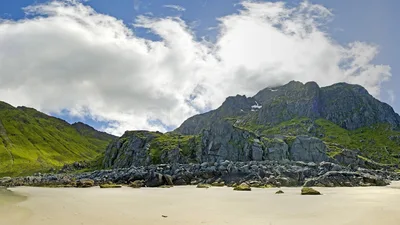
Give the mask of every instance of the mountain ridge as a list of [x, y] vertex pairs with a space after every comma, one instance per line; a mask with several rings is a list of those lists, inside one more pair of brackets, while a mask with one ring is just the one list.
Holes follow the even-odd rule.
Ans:
[[[386, 103], [380, 101], [371, 96], [366, 89], [359, 85], [349, 84], [343, 82], [320, 88], [316, 82], [308, 82], [304, 84], [297, 81], [292, 81], [287, 84], [271, 88], [269, 87], [265, 88], [252, 97], [248, 97], [241, 95], [227, 97], [220, 107], [205, 113], [196, 115], [191, 117], [186, 120], [177, 128], [173, 131], [183, 134], [191, 135], [196, 134], [216, 120], [226, 117], [230, 117], [241, 116], [246, 113], [258, 111], [260, 115], [249, 115], [244, 118], [246, 120], [254, 120], [256, 116], [254, 123], [261, 125], [272, 125], [298, 117], [305, 117], [314, 119], [319, 118], [327, 119], [344, 128], [352, 130], [362, 127], [384, 122], [391, 124], [396, 129], [400, 129], [400, 116], [395, 112], [391, 106]], [[353, 101], [352, 98], [358, 98], [359, 101]], [[340, 90], [340, 93], [331, 93]], [[367, 112], [362, 115], [362, 111]]]
[[83, 135], [77, 126], [70, 124], [66, 121], [59, 118], [47, 115], [32, 108], [21, 106], [16, 107], [4, 102], [0, 102], [0, 139], [2, 142], [0, 144], [0, 176], [8, 175], [12, 176], [30, 174], [36, 172], [40, 172], [60, 167], [66, 163], [83, 160], [92, 160], [102, 153], [110, 141], [117, 137], [105, 133], [96, 131], [91, 127], [87, 125], [82, 129], [91, 131]]

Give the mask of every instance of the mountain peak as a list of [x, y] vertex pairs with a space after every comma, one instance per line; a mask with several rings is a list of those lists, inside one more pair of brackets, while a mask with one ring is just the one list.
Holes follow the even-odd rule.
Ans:
[[[350, 130], [381, 123], [385, 123], [390, 124], [392, 128], [400, 128], [400, 117], [388, 104], [383, 103], [371, 96], [365, 88], [359, 85], [344, 83], [338, 83], [325, 87], [321, 87], [315, 82], [311, 81], [304, 84], [298, 81], [291, 81], [284, 85], [272, 88], [268, 87], [258, 92], [255, 96], [247, 98], [248, 97], [238, 95], [234, 97], [228, 97], [221, 107], [207, 113], [195, 116], [185, 121], [176, 131], [185, 134], [196, 134], [214, 122], [226, 118], [237, 118], [241, 121], [245, 121], [253, 123], [257, 125], [269, 126], [293, 119], [303, 117], [313, 119], [324, 118], [346, 129]], [[256, 104], [257, 110], [251, 107]]]

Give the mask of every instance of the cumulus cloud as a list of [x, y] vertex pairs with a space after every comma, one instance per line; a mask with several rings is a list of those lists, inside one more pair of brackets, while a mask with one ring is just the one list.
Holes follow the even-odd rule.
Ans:
[[16, 21], [4, 19], [0, 21], [0, 93], [1, 99], [15, 105], [27, 105], [49, 113], [58, 113], [64, 110], [75, 116], [88, 116], [95, 120], [109, 122], [104, 130], [118, 135], [126, 130], [143, 129], [166, 131], [167, 127], [176, 127], [189, 116], [218, 107], [227, 96], [239, 94], [253, 95], [259, 90], [268, 86], [284, 84], [291, 80], [308, 81], [314, 80], [323, 86], [342, 81], [364, 85], [373, 96], [379, 97], [381, 83], [390, 79], [390, 67], [386, 65], [375, 65], [371, 61], [378, 53], [378, 45], [357, 41], [344, 45], [337, 44], [324, 30], [333, 14], [323, 6], [304, 2], [294, 7], [288, 7], [284, 3], [242, 2], [240, 10], [233, 14], [219, 18], [218, 36], [215, 42], [199, 41], [192, 29], [180, 17], [168, 17], [138, 16], [134, 26], [145, 28], [162, 39], [155, 41], [138, 36], [121, 21], [111, 16], [99, 13], [80, 2], [71, 1], [53, 1], [24, 8], [29, 18]]
[[165, 5], [162, 7], [168, 8], [175, 9], [173, 10], [179, 11], [183, 11], [187, 10], [183, 7], [178, 5]]

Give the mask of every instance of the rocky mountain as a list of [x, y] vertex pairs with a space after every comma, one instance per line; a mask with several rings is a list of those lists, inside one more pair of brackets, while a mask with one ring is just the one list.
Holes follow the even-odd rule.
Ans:
[[211, 124], [219, 120], [231, 117], [238, 118], [239, 122], [246, 124], [269, 126], [273, 126], [285, 121], [303, 117], [313, 119], [325, 119], [347, 130], [352, 130], [377, 124], [386, 123], [396, 129], [400, 129], [400, 116], [387, 104], [379, 101], [369, 94], [366, 89], [361, 86], [344, 83], [339, 83], [326, 87], [321, 88], [314, 82], [310, 82], [303, 84], [300, 82], [292, 81], [287, 84], [279, 87], [267, 88], [262, 90], [252, 97], [240, 96], [228, 97], [224, 103], [217, 109], [204, 114], [196, 115], [186, 120], [176, 131], [182, 134], [187, 134], [191, 135], [198, 134]]
[[380, 102], [372, 96], [361, 86], [342, 83], [320, 88], [314, 81], [304, 84], [293, 81], [285, 85], [262, 90], [252, 97], [240, 96], [228, 97], [224, 103], [218, 108], [209, 112], [191, 117], [173, 132], [164, 134], [156, 132], [138, 131], [128, 131], [120, 138], [113, 141], [107, 148], [103, 161], [103, 168], [115, 168], [135, 166], [143, 166], [162, 163], [220, 162], [224, 160], [235, 161], [299, 161], [319, 163], [325, 161], [346, 165], [373, 168], [380, 168], [388, 165], [381, 164], [398, 164], [400, 157], [400, 117], [388, 104]]
[[60, 167], [65, 163], [71, 163], [75, 161], [86, 160], [91, 160], [101, 155], [108, 144], [115, 137], [111, 135], [97, 131], [87, 125], [80, 123], [71, 125], [65, 121], [45, 114], [31, 108], [23, 107], [14, 107], [4, 102], [0, 102], [0, 176], [19, 175], [30, 174], [39, 171], [45, 171], [54, 168]]

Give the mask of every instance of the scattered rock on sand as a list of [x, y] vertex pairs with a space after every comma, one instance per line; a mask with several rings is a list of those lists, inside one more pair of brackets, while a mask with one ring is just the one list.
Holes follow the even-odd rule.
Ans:
[[93, 187], [94, 185], [94, 181], [90, 179], [80, 179], [82, 180], [78, 180], [76, 183], [76, 186], [82, 188]]
[[282, 190], [278, 190], [275, 194], [283, 194], [284, 192]]
[[303, 187], [301, 190], [301, 195], [320, 195], [322, 194], [318, 191], [312, 188], [308, 187]]
[[144, 181], [142, 180], [137, 180], [133, 182], [129, 185], [129, 187], [136, 188], [140, 188], [145, 186]]
[[217, 187], [221, 187], [225, 186], [225, 184], [222, 180], [221, 182], [214, 182], [210, 185], [213, 186]]
[[207, 184], [199, 184], [198, 183], [197, 188], [208, 188], [212, 186], [208, 184]]
[[247, 184], [245, 183], [243, 183], [235, 187], [234, 188], [233, 190], [238, 191], [251, 191], [251, 187]]
[[102, 184], [101, 183], [100, 188], [121, 188], [122, 186], [123, 185], [111, 184]]

